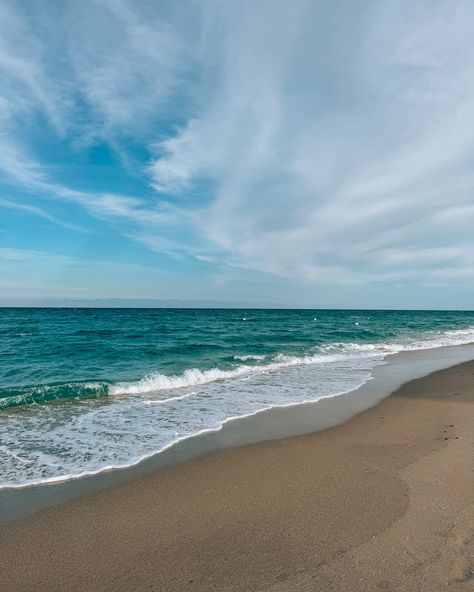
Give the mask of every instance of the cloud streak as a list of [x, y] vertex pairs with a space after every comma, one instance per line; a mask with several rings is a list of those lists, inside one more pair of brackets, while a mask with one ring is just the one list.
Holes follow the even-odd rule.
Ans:
[[[474, 174], [471, 170], [474, 111], [474, 42], [471, 31], [474, 9], [470, 1], [428, 3], [423, 0], [368, 0], [363, 6], [341, 0], [294, 0], [168, 2], [87, 0], [83, 3], [63, 2], [54, 23], [47, 6], [33, 5], [30, 14], [4, 2], [0, 11], [3, 34], [0, 44], [0, 69], [5, 81], [0, 92], [0, 169], [6, 182], [41, 200], [53, 198], [75, 204], [151, 250], [187, 255], [231, 272], [237, 268], [320, 284], [363, 285], [381, 281], [471, 285], [474, 274], [473, 202]], [[101, 189], [84, 191], [59, 178], [31, 139], [41, 130], [69, 151], [71, 159], [98, 143], [107, 144], [146, 188], [140, 195]], [[2, 195], [3, 205], [54, 220], [43, 204], [21, 204]]]
[[[473, 247], [469, 228], [474, 221], [471, 208], [474, 180], [469, 163], [472, 152], [473, 90], [474, 47], [468, 24], [474, 16], [471, 3], [440, 3], [435, 7], [423, 2], [395, 2], [369, 3], [355, 14], [346, 2], [333, 9], [327, 2], [299, 3], [241, 3], [227, 8], [219, 31], [209, 41], [209, 53], [218, 55], [212, 90], [213, 99], [178, 134], [162, 142], [163, 155], [152, 165], [155, 186], [161, 191], [185, 192], [202, 179], [211, 179], [216, 188], [215, 199], [202, 213], [201, 228], [218, 254], [234, 264], [284, 275], [296, 275], [332, 282], [411, 276], [416, 261], [422, 276], [439, 275], [454, 240], [459, 246], [454, 257], [450, 257], [450, 270], [462, 269]], [[405, 252], [408, 248], [413, 254], [410, 267], [406, 269], [407, 256], [387, 257], [387, 250]], [[430, 258], [416, 255], [430, 251]]]

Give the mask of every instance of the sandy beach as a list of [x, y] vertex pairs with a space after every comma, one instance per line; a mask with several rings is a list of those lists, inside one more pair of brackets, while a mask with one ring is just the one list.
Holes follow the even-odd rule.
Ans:
[[408, 383], [388, 398], [339, 426], [307, 435], [216, 451], [71, 500], [0, 528], [1, 592], [110, 591], [325, 591], [415, 591], [474, 590], [474, 362], [468, 362]]
[[213, 0], [0, 0], [0, 592], [474, 592], [474, 175], [471, 169], [474, 113], [474, 1], [383, 0], [370, 2]]

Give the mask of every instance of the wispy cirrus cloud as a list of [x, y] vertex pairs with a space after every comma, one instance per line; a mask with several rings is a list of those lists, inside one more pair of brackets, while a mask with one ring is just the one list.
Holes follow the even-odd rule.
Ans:
[[[155, 250], [176, 250], [179, 245], [173, 241], [162, 237], [158, 241], [158, 229], [164, 227], [173, 228], [181, 225], [187, 221], [186, 212], [179, 213], [178, 209], [168, 204], [151, 204], [146, 200], [138, 197], [104, 192], [79, 191], [55, 182], [49, 178], [47, 169], [43, 167], [38, 163], [19, 156], [14, 165], [5, 167], [4, 171], [14, 184], [21, 187], [30, 194], [34, 194], [41, 201], [42, 196], [76, 204], [83, 208], [96, 218], [124, 225], [123, 234], [151, 247]], [[0, 197], [0, 207], [15, 209], [38, 216], [60, 225], [76, 230], [83, 230], [76, 225], [58, 219], [46, 210], [37, 206], [6, 199]]]
[[[174, 110], [169, 102], [179, 90], [183, 71], [191, 58], [187, 40], [177, 29], [180, 24], [179, 14], [170, 19], [168, 2], [161, 5], [130, 2], [126, 0], [113, 0], [106, 2], [94, 2], [89, 0], [84, 3], [69, 3], [67, 9], [63, 10], [63, 20], [67, 34], [66, 46], [70, 63], [73, 69], [75, 89], [78, 98], [90, 113], [85, 122], [85, 127], [92, 133], [111, 135], [149, 136], [151, 124], [163, 119], [166, 112]], [[180, 12], [175, 7], [171, 12]], [[188, 16], [192, 17], [192, 6]], [[168, 20], [164, 17], [168, 12]]]
[[1, 109], [0, 122], [3, 140], [6, 133], [16, 131], [19, 136], [18, 117], [22, 118], [24, 123], [30, 123], [34, 113], [40, 111], [46, 116], [58, 134], [64, 132], [64, 103], [63, 86], [48, 65], [47, 46], [36, 34], [31, 24], [17, 8], [16, 4], [6, 0], [0, 7], [0, 22], [2, 34], [0, 36], [0, 71], [2, 75], [2, 83], [0, 93], [0, 101]]
[[[471, 235], [474, 177], [469, 164], [474, 144], [469, 123], [474, 118], [473, 93], [474, 46], [469, 24], [474, 16], [474, 10], [470, 2], [427, 4], [423, 2], [368, 2], [364, 8], [302, 1], [289, 5], [284, 2], [241, 3], [221, 9], [220, 27], [211, 30], [205, 63], [213, 62], [212, 92], [202, 93], [212, 97], [178, 134], [161, 142], [163, 153], [151, 167], [157, 190], [184, 193], [202, 178], [211, 179], [216, 185], [216, 197], [201, 215], [202, 230], [221, 258], [242, 266], [291, 276], [298, 275], [331, 282], [403, 277], [412, 275], [414, 266], [423, 278], [444, 268], [448, 257], [451, 270], [463, 269], [474, 247]], [[414, 256], [387, 257], [387, 252], [406, 252], [407, 247]]]
[[[365, 285], [379, 281], [436, 284], [457, 282], [469, 287], [474, 273], [473, 203], [474, 179], [470, 164], [473, 148], [474, 43], [470, 28], [474, 15], [472, 2], [370, 0], [364, 3], [296, 0], [168, 2], [111, 0], [59, 3], [54, 18], [47, 4], [26, 5], [4, 2], [0, 10], [3, 34], [0, 43], [0, 68], [5, 82], [0, 89], [0, 172], [5, 180], [39, 202], [23, 204], [33, 214], [52, 217], [42, 200], [52, 198], [83, 207], [89, 214], [150, 249], [175, 255], [185, 253], [215, 268], [238, 269], [321, 284]], [[143, 184], [141, 193], [111, 189], [80, 189], [73, 174], [65, 180], [34, 142], [42, 133], [66, 151], [72, 163], [95, 145], [105, 145], [122, 159], [123, 168]]]
[[[56, 222], [56, 218], [47, 211], [47, 205], [40, 205], [43, 199], [57, 199], [79, 205], [95, 218], [118, 225], [123, 234], [157, 250], [174, 249], [180, 246], [169, 236], [185, 221], [186, 213], [175, 211], [170, 203], [151, 200], [149, 195], [127, 195], [113, 191], [76, 189], [76, 183], [57, 178], [54, 162], [47, 162], [31, 143], [31, 137], [44, 135], [46, 121], [54, 141], [62, 144], [74, 163], [75, 154], [98, 142], [106, 142], [127, 163], [127, 142], [118, 139], [154, 138], [156, 121], [166, 121], [166, 113], [175, 109], [165, 104], [180, 87], [181, 67], [192, 61], [189, 55], [185, 58], [187, 39], [180, 39], [175, 29], [182, 21], [178, 10], [174, 9], [176, 25], [161, 18], [160, 11], [145, 3], [140, 6], [125, 0], [113, 0], [106, 2], [85, 1], [80, 6], [73, 2], [60, 4], [53, 20], [47, 6], [32, 5], [30, 13], [12, 2], [5, 2], [0, 9], [0, 20], [4, 33], [0, 40], [0, 69], [4, 82], [0, 91], [0, 174], [6, 186], [23, 192], [35, 201], [22, 203], [4, 199], [1, 206], [20, 210]], [[132, 159], [133, 175], [144, 176], [145, 163], [141, 164]]]
[[0, 198], [0, 207], [15, 210], [43, 218], [60, 226], [74, 230], [78, 230], [83, 232], [87, 232], [85, 229], [71, 225], [60, 220], [45, 210], [38, 207], [8, 199]]

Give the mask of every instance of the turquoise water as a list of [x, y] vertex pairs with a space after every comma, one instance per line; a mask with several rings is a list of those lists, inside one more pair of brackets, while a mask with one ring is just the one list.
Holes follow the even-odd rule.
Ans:
[[220, 427], [228, 418], [247, 415], [277, 405], [288, 405], [348, 392], [370, 379], [372, 369], [383, 362], [386, 353], [474, 342], [474, 312], [271, 310], [181, 309], [0, 309], [0, 487], [61, 480], [110, 468], [131, 465], [191, 435]]

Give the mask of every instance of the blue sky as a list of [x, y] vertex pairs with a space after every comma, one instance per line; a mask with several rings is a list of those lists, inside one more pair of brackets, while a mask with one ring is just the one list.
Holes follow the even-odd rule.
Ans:
[[210, 300], [229, 303], [334, 307], [472, 308], [474, 292], [474, 173], [472, 169], [474, 108], [474, 4], [469, 0], [367, 0], [362, 3], [345, 0], [172, 1], [68, 0], [3, 0], [0, 10], [0, 304], [108, 301], [111, 297], [139, 303], [144, 299]]

